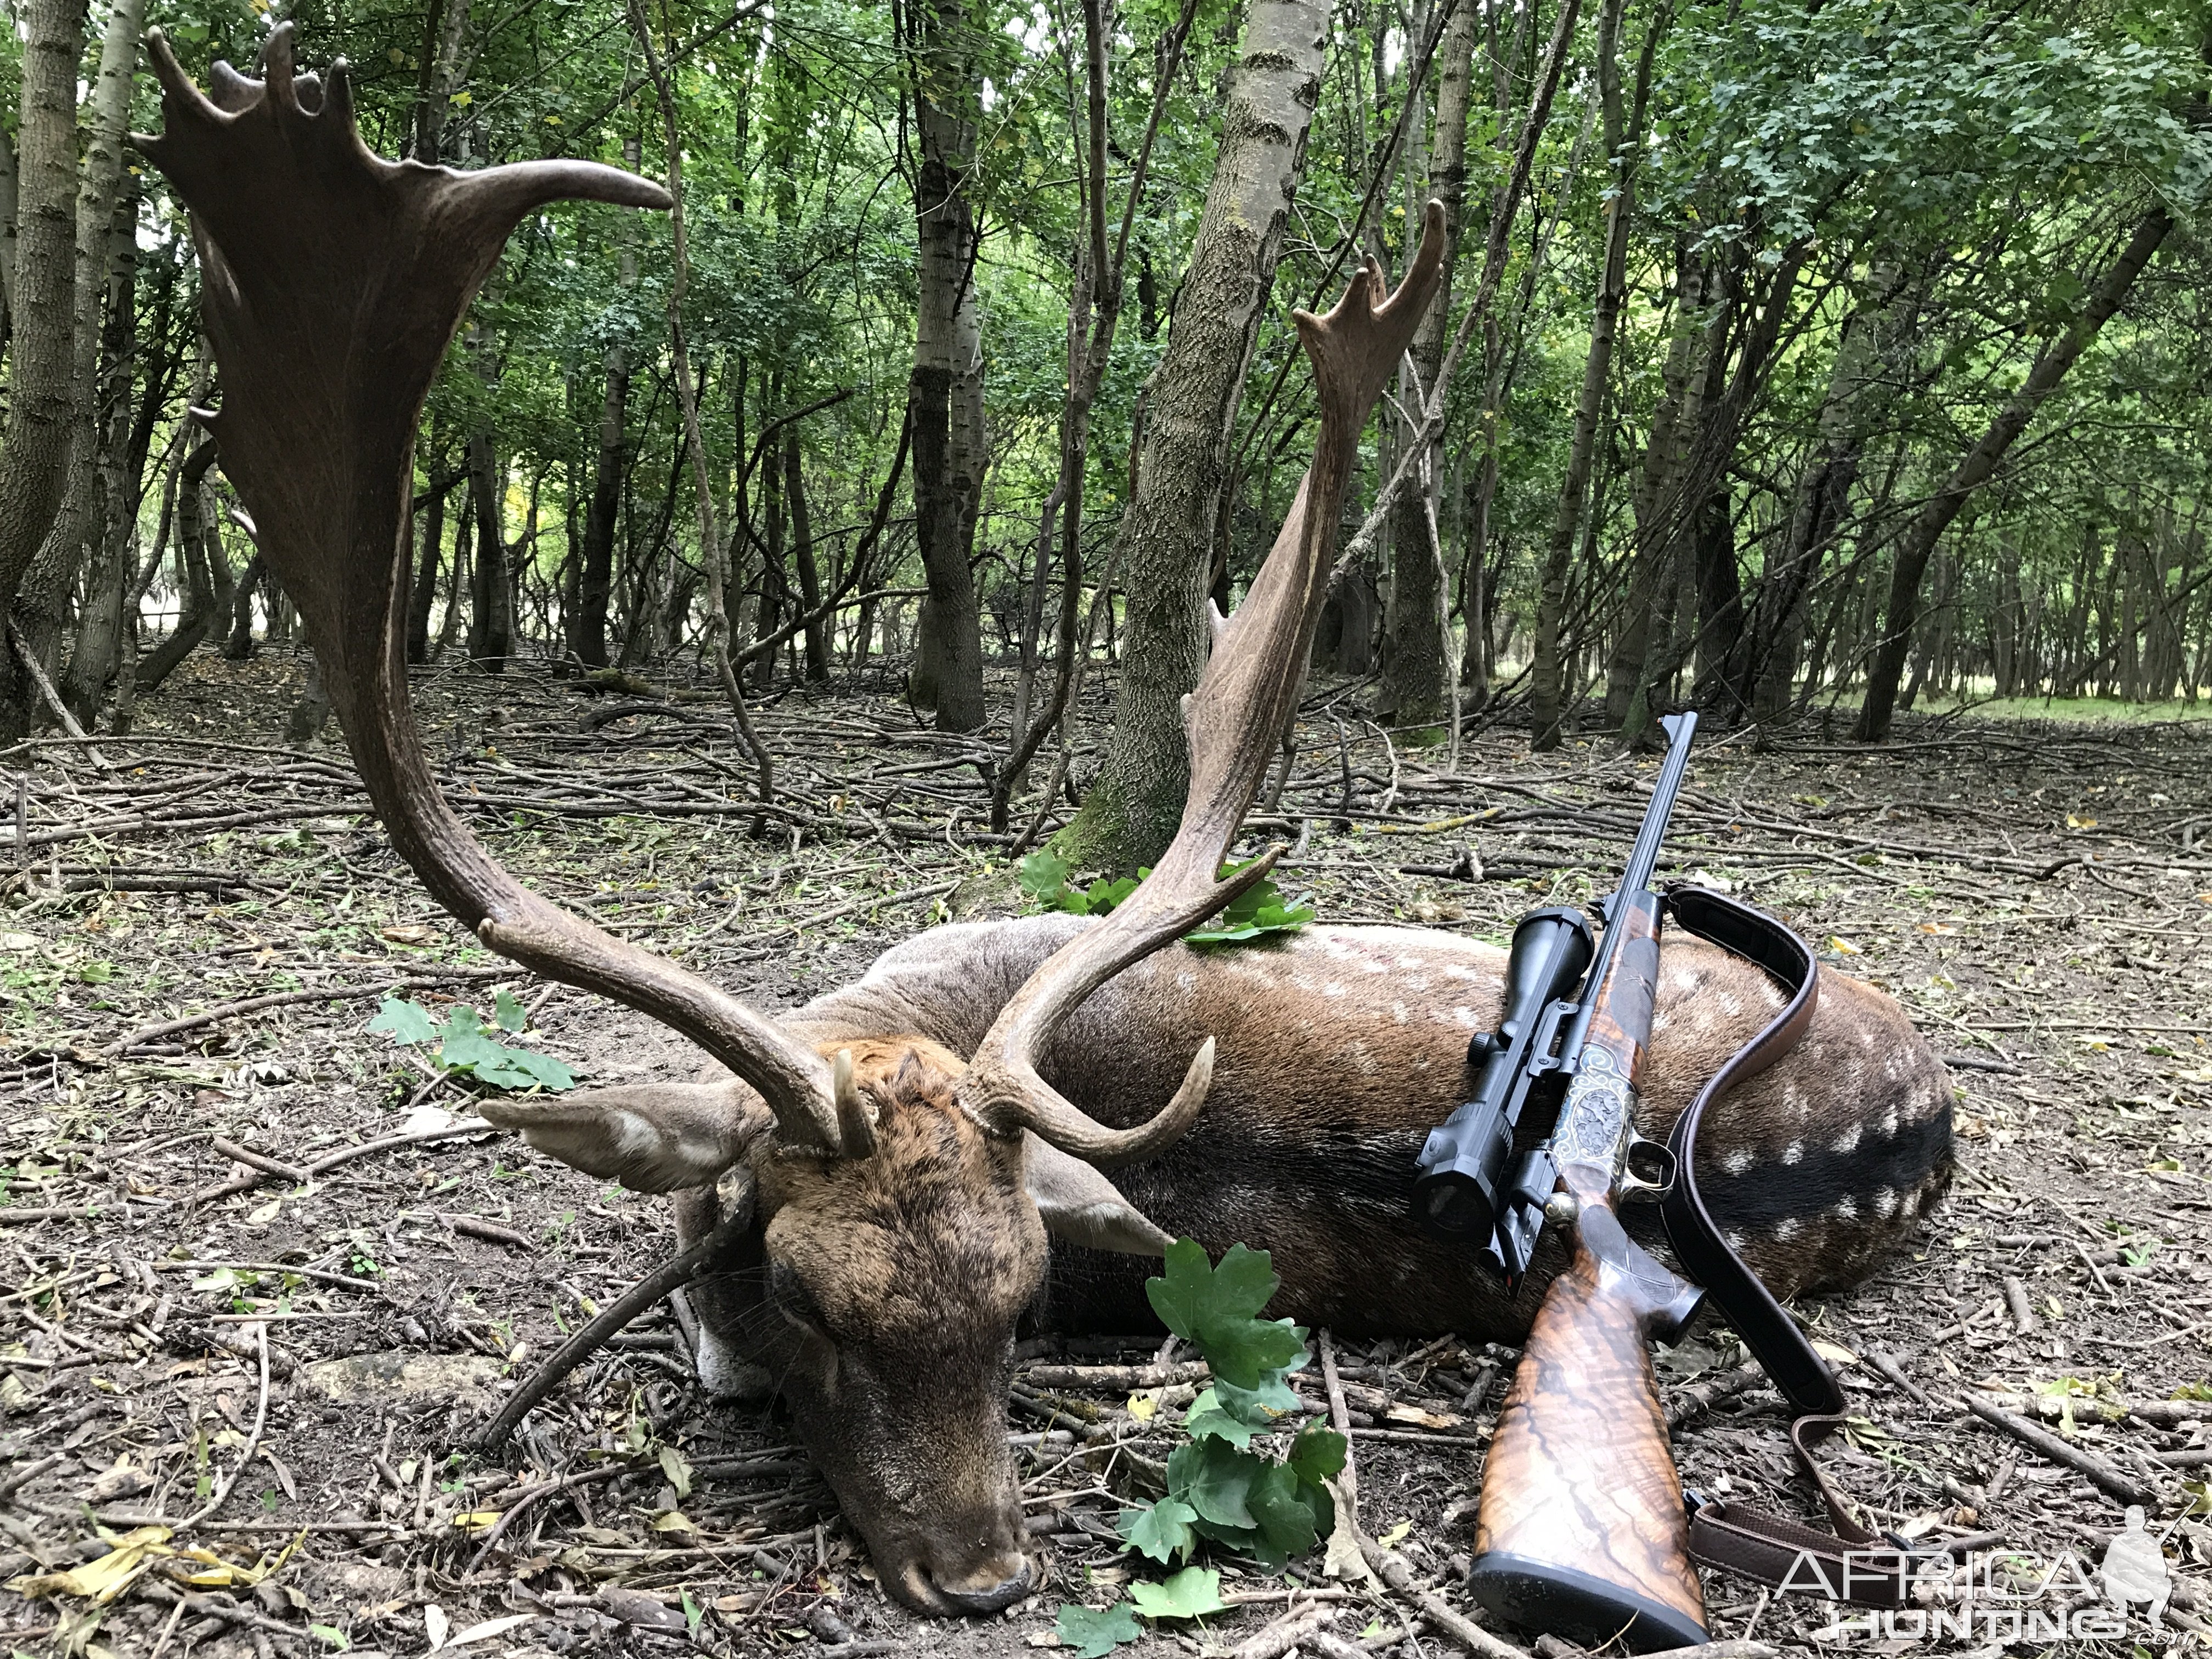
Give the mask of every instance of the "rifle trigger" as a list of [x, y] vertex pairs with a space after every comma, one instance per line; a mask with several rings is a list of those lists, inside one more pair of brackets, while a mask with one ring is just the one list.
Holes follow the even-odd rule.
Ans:
[[1632, 1134], [1627, 1148], [1618, 1190], [1620, 1198], [1637, 1197], [1663, 1198], [1673, 1190], [1679, 1169], [1674, 1153], [1669, 1146]]

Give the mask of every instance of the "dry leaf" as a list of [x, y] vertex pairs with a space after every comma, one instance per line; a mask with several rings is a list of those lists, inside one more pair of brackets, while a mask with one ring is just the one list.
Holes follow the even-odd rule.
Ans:
[[173, 1533], [166, 1527], [149, 1525], [118, 1537], [103, 1534], [112, 1546], [108, 1553], [68, 1571], [11, 1580], [7, 1586], [26, 1598], [62, 1595], [88, 1597], [101, 1604], [112, 1602], [129, 1584], [148, 1569], [155, 1558], [173, 1553], [166, 1546]]
[[458, 1633], [446, 1644], [448, 1650], [457, 1649], [503, 1634], [537, 1620], [538, 1614], [525, 1613], [503, 1616], [471, 1626]]

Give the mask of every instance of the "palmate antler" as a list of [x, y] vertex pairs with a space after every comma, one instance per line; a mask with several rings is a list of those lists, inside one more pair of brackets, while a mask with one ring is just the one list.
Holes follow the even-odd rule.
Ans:
[[1211, 1077], [1213, 1042], [1203, 1043], [1170, 1105], [1146, 1123], [1127, 1130], [1108, 1129], [1079, 1110], [1039, 1076], [1036, 1064], [1054, 1030], [1087, 996], [1125, 968], [1178, 939], [1264, 878], [1284, 849], [1279, 844], [1225, 880], [1217, 874], [1267, 770], [1290, 714], [1323, 608], [1334, 557], [1340, 510], [1362, 429], [1438, 289], [1443, 249], [1443, 210], [1429, 203], [1419, 250], [1399, 289], [1386, 299], [1383, 271], [1371, 261], [1355, 275], [1343, 300], [1324, 317], [1292, 313], [1320, 392], [1320, 425], [1314, 459], [1276, 541], [1242, 604], [1226, 621], [1214, 612], [1212, 653], [1184, 708], [1192, 778], [1177, 835], [1151, 874], [1105, 921], [1079, 935], [1045, 962], [1002, 1011], [979, 1047], [958, 1089], [962, 1105], [984, 1125], [1003, 1134], [1027, 1128], [1067, 1151], [1105, 1166], [1152, 1156], [1182, 1136], [1203, 1104]]
[[259, 82], [215, 65], [212, 100], [192, 87], [157, 31], [148, 40], [163, 94], [164, 133], [132, 143], [163, 171], [191, 210], [202, 267], [204, 317], [221, 374], [222, 411], [200, 415], [255, 523], [261, 550], [299, 610], [356, 763], [395, 846], [439, 901], [495, 951], [540, 972], [627, 1003], [690, 1037], [763, 1095], [787, 1140], [836, 1152], [842, 1144], [832, 1069], [810, 1046], [684, 968], [608, 935], [526, 890], [492, 859], [445, 804], [416, 741], [403, 661], [413, 439], [422, 404], [447, 346], [516, 222], [534, 209], [563, 198], [666, 209], [666, 192], [638, 176], [581, 160], [542, 161], [466, 173], [377, 158], [359, 140], [343, 61], [324, 79], [294, 73], [292, 25], [282, 23], [264, 46]]

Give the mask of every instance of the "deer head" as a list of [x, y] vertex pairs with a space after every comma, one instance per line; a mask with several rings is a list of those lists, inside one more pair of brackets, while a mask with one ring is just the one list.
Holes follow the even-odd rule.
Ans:
[[1007, 1006], [969, 1062], [919, 1038], [819, 1046], [673, 963], [615, 939], [526, 890], [497, 865], [443, 802], [417, 744], [403, 658], [412, 439], [423, 397], [470, 300], [524, 214], [563, 197], [665, 208], [659, 187], [613, 168], [566, 160], [467, 173], [376, 158], [357, 137], [343, 64], [323, 79], [294, 73], [290, 25], [272, 32], [257, 81], [216, 64], [210, 98], [190, 84], [157, 33], [149, 46], [164, 94], [164, 134], [135, 140], [191, 209], [223, 407], [200, 414], [256, 524], [265, 558], [298, 607], [357, 768], [394, 844], [435, 897], [493, 949], [540, 973], [619, 1000], [690, 1037], [735, 1080], [483, 1103], [483, 1115], [583, 1170], [710, 1208], [726, 1176], [750, 1182], [761, 1219], [751, 1279], [752, 1357], [770, 1365], [812, 1452], [895, 1595], [927, 1611], [990, 1611], [1020, 1596], [1030, 1579], [1003, 1415], [1015, 1320], [1042, 1284], [1048, 1230], [1089, 1245], [1158, 1255], [1168, 1242], [1099, 1172], [1171, 1146], [1204, 1105], [1213, 1054], [1204, 1044], [1172, 1098], [1150, 1121], [1117, 1130], [1089, 1118], [1041, 1080], [1035, 1060], [1058, 1022], [1110, 976], [1194, 927], [1266, 874], [1279, 848], [1224, 881], [1216, 876], [1287, 719], [1333, 566], [1334, 527], [1359, 432], [1437, 288], [1443, 216], [1431, 204], [1413, 267], [1395, 295], [1370, 264], [1328, 315], [1295, 317], [1322, 393], [1316, 460], [1247, 601], [1225, 622], [1187, 714], [1193, 781], [1179, 834], [1153, 873], [1119, 909], [1047, 962]]

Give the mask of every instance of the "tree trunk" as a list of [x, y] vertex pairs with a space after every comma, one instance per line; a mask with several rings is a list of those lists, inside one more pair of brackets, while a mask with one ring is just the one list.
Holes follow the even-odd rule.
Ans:
[[[789, 586], [786, 558], [787, 541], [783, 464], [780, 453], [771, 452], [762, 477], [761, 507], [763, 538], [761, 544], [762, 575], [751, 644], [757, 645], [777, 631], [787, 607]], [[768, 650], [750, 658], [750, 686], [756, 695], [765, 695], [773, 688], [776, 653]], [[781, 397], [781, 376], [771, 377], [766, 409], [773, 410]]]
[[1838, 342], [1827, 389], [1817, 418], [1819, 439], [1797, 483], [1788, 537], [1781, 556], [1765, 568], [1760, 586], [1761, 649], [1753, 667], [1753, 716], [1764, 731], [1789, 710], [1802, 645], [1806, 602], [1826, 545], [1841, 523], [1858, 472], [1879, 312], [1871, 307], [1848, 318]]
[[[137, 585], [136, 533], [145, 454], [133, 444], [131, 394], [137, 332], [136, 222], [139, 192], [133, 175], [117, 191], [106, 245], [111, 260], [94, 422], [96, 510], [88, 517], [84, 538], [98, 554], [88, 579], [69, 663], [58, 685], [64, 704], [87, 730], [92, 729], [122, 652], [122, 636]], [[167, 379], [161, 364], [147, 364], [149, 384]], [[155, 322], [155, 337], [165, 332]]]
[[[1383, 681], [1382, 707], [1392, 711], [1400, 725], [1428, 725], [1442, 712], [1446, 684], [1445, 595], [1440, 592], [1439, 561], [1430, 544], [1430, 525], [1438, 495], [1433, 467], [1427, 491], [1406, 490], [1394, 511], [1392, 542], [1398, 552], [1394, 580], [1394, 641]], [[1442, 204], [1444, 214], [1444, 259], [1437, 298], [1418, 327], [1410, 351], [1425, 396], [1440, 370], [1452, 317], [1451, 287], [1464, 217], [1468, 132], [1473, 109], [1473, 59], [1482, 27], [1482, 10], [1469, 0], [1461, 0], [1446, 23], [1438, 52], [1434, 140], [1428, 173], [1429, 194]], [[1409, 204], [1407, 234], [1417, 220], [1419, 204]]]
[[286, 741], [290, 747], [304, 748], [319, 735], [327, 722], [332, 707], [325, 685], [319, 653], [309, 653], [307, 680], [301, 698], [289, 713]]
[[969, 562], [985, 462], [981, 407], [982, 360], [975, 273], [975, 232], [967, 181], [974, 168], [978, 76], [967, 0], [925, 0], [908, 12], [913, 88], [920, 151], [915, 176], [918, 295], [915, 351], [910, 387], [917, 538], [928, 590], [913, 693], [917, 706], [934, 707], [938, 729], [967, 732], [984, 725], [980, 608]]
[[1241, 51], [1228, 85], [1217, 163], [1149, 400], [1137, 496], [1123, 512], [1114, 552], [1127, 598], [1127, 637], [1115, 723], [1101, 771], [1077, 817], [1054, 841], [1063, 854], [1085, 865], [1125, 870], [1152, 862], [1171, 840], [1188, 786], [1180, 700], [1195, 685], [1208, 641], [1204, 605], [1221, 481], [1251, 351], [1270, 289], [1317, 93], [1330, 8], [1318, 0], [1250, 0]]
[[512, 617], [503, 526], [504, 471], [494, 450], [492, 434], [486, 428], [471, 435], [466, 459], [471, 477], [471, 504], [475, 520], [477, 552], [470, 587], [471, 619], [467, 648], [471, 660], [482, 672], [502, 673], [512, 648]]
[[0, 130], [0, 350], [5, 349], [15, 306], [17, 246], [16, 218], [19, 207], [18, 161], [14, 143], [4, 130]]
[[258, 548], [240, 575], [234, 592], [228, 636], [223, 651], [227, 659], [245, 661], [253, 654], [253, 599], [258, 589], [263, 583], [266, 569]]
[[[1567, 688], [1563, 684], [1562, 632], [1576, 533], [1584, 509], [1619, 314], [1625, 297], [1626, 239], [1633, 201], [1632, 134], [1624, 116], [1617, 46], [1625, 0], [1606, 0], [1598, 22], [1596, 65], [1608, 177], [1601, 283], [1594, 305], [1591, 332], [1567, 461], [1541, 574], [1531, 674], [1532, 749], [1555, 750], [1562, 742]], [[1640, 126], [1645, 93], [1645, 76], [1639, 75], [1636, 125]], [[1648, 41], [1644, 66], [1648, 74], [1651, 42]]]
[[[0, 611], [12, 605], [34, 558], [53, 527], [67, 487], [73, 425], [74, 283], [72, 202], [77, 182], [76, 94], [84, 9], [82, 0], [27, 0], [19, 14], [25, 26], [18, 159], [15, 282], [10, 301], [13, 361], [5, 442], [0, 445]], [[39, 694], [11, 650], [0, 650], [0, 741], [20, 737], [28, 727]]]
[[429, 625], [435, 603], [445, 536], [446, 500], [453, 483], [437, 476], [444, 459], [443, 445], [434, 434], [429, 458], [430, 499], [424, 507], [419, 552], [409, 597], [405, 659], [411, 665], [421, 665], [429, 659]]
[[[608, 344], [605, 362], [605, 380], [592, 487], [583, 532], [576, 612], [570, 630], [569, 651], [586, 669], [606, 666], [608, 615], [613, 585], [614, 551], [621, 495], [626, 471], [625, 423], [630, 373], [626, 346], [618, 339]], [[634, 235], [635, 211], [623, 215], [618, 268], [620, 283], [626, 291], [635, 287], [637, 271]], [[641, 141], [633, 136], [623, 142], [624, 164], [635, 172], [641, 156]], [[739, 422], [742, 428], [742, 379], [739, 392]]]
[[418, 58], [417, 99], [414, 116], [413, 158], [425, 165], [436, 165], [441, 160], [442, 134], [458, 74], [459, 54], [469, 17], [469, 0], [432, 0], [426, 10], [424, 33]]
[[[796, 423], [787, 429], [784, 454], [790, 518], [793, 559], [799, 589], [799, 605], [803, 613], [811, 617], [822, 602], [821, 580], [812, 539], [809, 507], [804, 487], [802, 453]], [[810, 621], [805, 627], [805, 678], [807, 683], [826, 684], [830, 678], [828, 618]]]
[[[174, 633], [139, 664], [135, 688], [141, 699], [151, 694], [228, 615], [232, 586], [219, 548], [210, 548], [206, 533], [204, 495], [205, 474], [217, 456], [213, 439], [203, 439], [183, 461], [177, 479], [176, 528], [178, 547], [185, 571], [185, 605]], [[218, 567], [222, 575], [219, 592], [216, 580]]]
[[1895, 553], [1888, 608], [1855, 732], [1860, 742], [1886, 739], [1902, 674], [1911, 645], [1922, 578], [1936, 543], [1977, 489], [1990, 477], [2047, 398], [2123, 302], [2136, 277], [2172, 228], [2173, 220], [2161, 203], [2141, 219], [2120, 256], [2100, 280], [2088, 303], [2060, 338], [2036, 361], [2022, 386], [1905, 531]]

